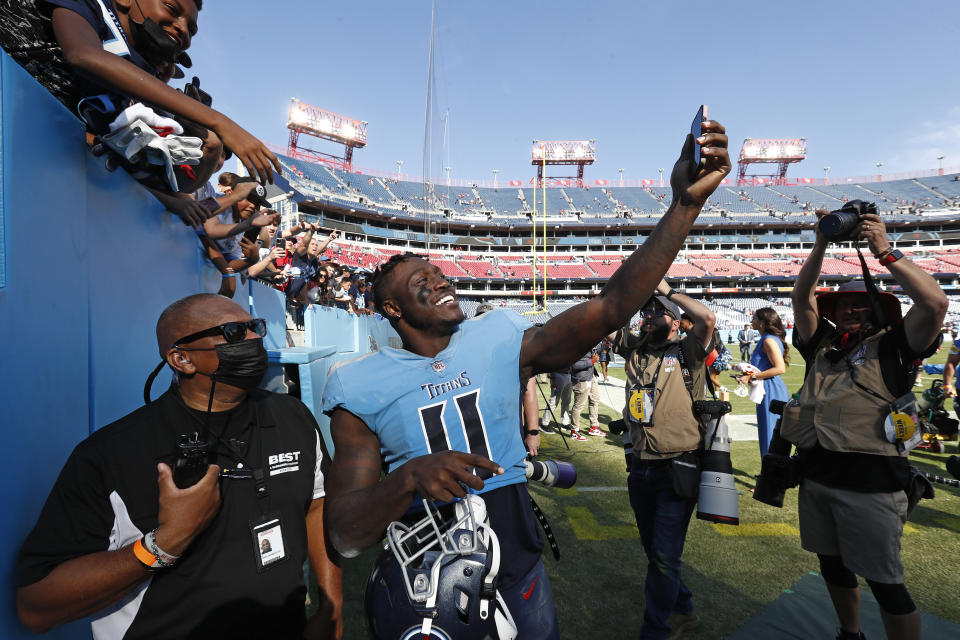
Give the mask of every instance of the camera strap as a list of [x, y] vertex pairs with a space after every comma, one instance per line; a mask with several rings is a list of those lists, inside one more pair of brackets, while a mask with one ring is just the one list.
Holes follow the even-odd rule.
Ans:
[[544, 533], [553, 554], [556, 560], [560, 560], [560, 552], [558, 544], [547, 519], [545, 515], [532, 496], [528, 496], [530, 500], [532, 509]]
[[866, 264], [865, 259], [858, 245], [856, 249], [861, 266], [865, 286], [870, 302], [872, 308], [880, 328], [889, 328], [890, 324], [886, 309], [881, 300], [879, 292], [874, 279]]

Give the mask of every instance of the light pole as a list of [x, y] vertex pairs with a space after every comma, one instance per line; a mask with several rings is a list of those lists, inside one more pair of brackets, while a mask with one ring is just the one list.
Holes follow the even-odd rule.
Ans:
[[446, 173], [446, 186], [449, 187], [451, 183], [450, 180], [450, 172], [452, 168], [448, 166], [444, 166], [444, 170]]
[[494, 178], [493, 183], [493, 187], [496, 191], [498, 188], [497, 174], [499, 173], [499, 169], [493, 169], [492, 171]]
[[659, 186], [662, 187], [664, 186], [663, 180], [663, 176], [664, 168], [660, 168], [658, 169], [659, 175]]
[[939, 155], [937, 156], [938, 164], [938, 175], [944, 175], [944, 171], [943, 169], [942, 162], [944, 158], [944, 155]]
[[831, 168], [830, 166], [825, 166], [824, 168], [823, 166], [824, 176], [824, 183], [825, 185], [829, 185], [829, 179], [828, 174]]
[[402, 175], [401, 168], [405, 161], [401, 160], [397, 160], [396, 163], [398, 167], [397, 176], [398, 181], [402, 180]]
[[618, 169], [619, 175], [619, 186], [622, 187], [624, 186], [623, 177], [624, 168], [620, 168]]
[[884, 166], [884, 162], [878, 162], [877, 161], [876, 166], [878, 170], [878, 181], [882, 181], [883, 179], [882, 170], [882, 166]]

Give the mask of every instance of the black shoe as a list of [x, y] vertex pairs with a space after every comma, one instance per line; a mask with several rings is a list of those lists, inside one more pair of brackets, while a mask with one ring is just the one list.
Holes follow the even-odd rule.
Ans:
[[947, 460], [946, 464], [946, 468], [955, 478], [960, 479], [960, 457], [953, 455]]
[[862, 631], [859, 631], [855, 634], [847, 632], [842, 629], [838, 629], [838, 634], [835, 640], [866, 640], [866, 638]]
[[548, 424], [549, 425], [545, 425], [541, 424], [540, 429], [541, 433], [548, 434], [555, 434], [556, 432], [554, 428]]

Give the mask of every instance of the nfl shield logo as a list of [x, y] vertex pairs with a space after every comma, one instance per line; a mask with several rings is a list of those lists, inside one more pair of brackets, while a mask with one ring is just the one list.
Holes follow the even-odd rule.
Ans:
[[431, 366], [436, 373], [441, 374], [444, 372], [446, 367], [444, 362], [440, 361], [441, 360], [437, 360], [432, 362]]

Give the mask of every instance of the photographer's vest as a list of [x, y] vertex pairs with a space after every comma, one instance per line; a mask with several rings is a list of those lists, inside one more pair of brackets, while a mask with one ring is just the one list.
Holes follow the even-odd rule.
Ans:
[[[781, 436], [801, 448], [811, 448], [818, 442], [827, 450], [844, 453], [859, 453], [887, 456], [900, 455], [896, 446], [885, 439], [884, 422], [889, 410], [888, 403], [894, 399], [883, 380], [879, 350], [880, 341], [887, 331], [881, 331], [865, 340], [837, 362], [832, 363], [826, 358], [826, 349], [819, 350], [800, 392], [799, 404], [785, 407], [781, 424]], [[859, 384], [882, 397], [878, 397], [860, 388]]]
[[[693, 413], [691, 395], [684, 382], [679, 355], [682, 343], [678, 341], [668, 345], [665, 349], [646, 351], [639, 349], [632, 352], [625, 367], [627, 375], [626, 396], [627, 405], [623, 411], [624, 420], [629, 427], [635, 450], [640, 452], [641, 459], [657, 459], [674, 457], [680, 453], [697, 449], [701, 439], [698, 422]], [[631, 389], [638, 386], [651, 385], [656, 381], [653, 426], [640, 425], [630, 414]], [[704, 398], [704, 380], [705, 370], [702, 359], [691, 358], [689, 348], [683, 353], [692, 377], [694, 398], [699, 400]]]

